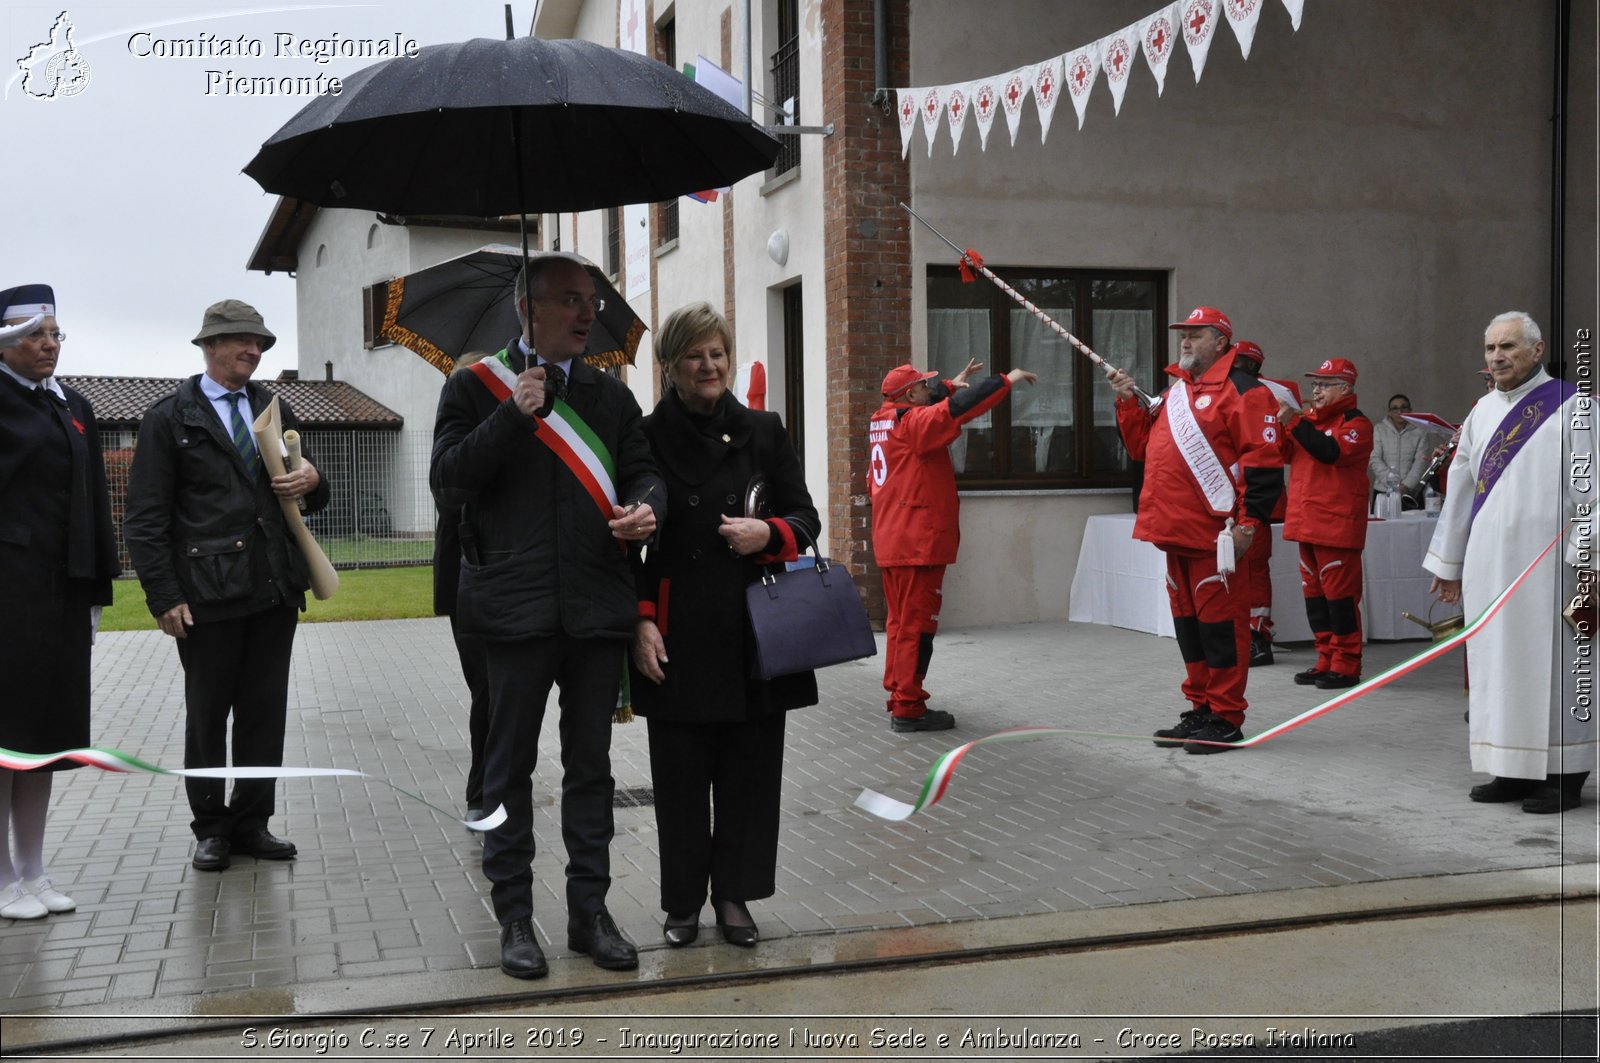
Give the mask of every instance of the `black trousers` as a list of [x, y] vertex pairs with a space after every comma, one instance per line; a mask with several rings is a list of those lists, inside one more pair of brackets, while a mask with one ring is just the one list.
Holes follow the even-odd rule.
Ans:
[[585, 923], [604, 906], [610, 883], [609, 845], [613, 836], [613, 781], [610, 764], [611, 727], [624, 659], [623, 640], [577, 639], [562, 635], [507, 642], [483, 640], [489, 695], [488, 729], [484, 747], [483, 801], [486, 812], [504, 804], [508, 820], [484, 836], [483, 867], [500, 924], [532, 916], [532, 862], [534, 854], [531, 777], [537, 761], [539, 735], [551, 686], [559, 687], [559, 728], [562, 770], [561, 822], [567, 856], [566, 891], [569, 919]]
[[[223, 767], [228, 765], [229, 719], [232, 715], [232, 764], [275, 767], [282, 764], [290, 660], [299, 612], [291, 604], [232, 619], [195, 623], [176, 644], [185, 673], [186, 722], [184, 767]], [[191, 826], [196, 838], [240, 836], [265, 828], [274, 810], [275, 780], [235, 779], [231, 800], [225, 795], [225, 779], [186, 779], [185, 784], [193, 817]]]
[[662, 909], [671, 915], [685, 915], [698, 911], [708, 895], [725, 901], [750, 901], [774, 895], [786, 713], [776, 712], [738, 723], [682, 723], [651, 716], [648, 720], [650, 756], [660, 848]]
[[455, 616], [450, 615], [452, 632], [464, 678], [469, 692], [469, 743], [470, 760], [466, 781], [465, 802], [466, 808], [483, 809], [483, 752], [488, 726], [489, 695], [486, 659], [481, 640], [459, 633]]

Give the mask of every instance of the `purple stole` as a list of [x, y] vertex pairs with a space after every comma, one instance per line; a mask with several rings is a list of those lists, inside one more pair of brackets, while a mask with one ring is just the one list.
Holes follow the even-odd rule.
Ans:
[[1488, 496], [1511, 462], [1546, 419], [1557, 411], [1576, 390], [1570, 383], [1552, 378], [1529, 393], [1520, 404], [1509, 410], [1495, 431], [1478, 470], [1470, 519], [1475, 519]]

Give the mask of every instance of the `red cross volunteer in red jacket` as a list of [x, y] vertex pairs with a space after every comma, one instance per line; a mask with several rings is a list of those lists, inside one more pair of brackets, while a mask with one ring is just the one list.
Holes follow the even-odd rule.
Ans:
[[1283, 402], [1278, 413], [1284, 429], [1283, 452], [1290, 471], [1289, 498], [1284, 538], [1299, 543], [1301, 578], [1309, 624], [1315, 636], [1317, 656], [1314, 666], [1295, 675], [1295, 683], [1327, 689], [1347, 688], [1360, 681], [1363, 634], [1359, 609], [1362, 591], [1362, 554], [1367, 534], [1367, 466], [1373, 447], [1373, 423], [1356, 408], [1356, 367], [1346, 358], [1327, 359], [1311, 374], [1312, 405], [1303, 411]]
[[1129, 455], [1146, 466], [1133, 537], [1153, 543], [1166, 553], [1168, 589], [1176, 636], [1187, 673], [1180, 689], [1190, 705], [1175, 726], [1154, 732], [1157, 746], [1184, 746], [1187, 753], [1217, 753], [1242, 740], [1250, 633], [1246, 581], [1219, 570], [1218, 541], [1232, 516], [1238, 519], [1231, 532], [1234, 555], [1245, 556], [1257, 534], [1271, 534], [1267, 524], [1283, 485], [1276, 398], [1257, 378], [1235, 366], [1231, 321], [1220, 310], [1202, 306], [1169, 327], [1181, 333], [1179, 363], [1165, 368], [1174, 381], [1147, 411], [1135, 399], [1133, 378], [1115, 369], [1108, 378], [1118, 392], [1117, 419]]
[[875, 561], [880, 567], [887, 607], [884, 687], [894, 732], [952, 729], [955, 721], [951, 712], [927, 709], [928, 692], [923, 686], [937, 629], [945, 566], [955, 563], [959, 544], [959, 506], [954, 471], [948, 448], [960, 435], [964, 425], [1000, 404], [1019, 380], [1035, 383], [1035, 374], [1017, 368], [968, 385], [965, 379], [982, 365], [974, 360], [950, 381], [936, 382], [937, 372], [923, 372], [906, 363], [891, 370], [883, 380], [884, 405], [870, 418], [868, 488], [872, 509], [872, 535]]

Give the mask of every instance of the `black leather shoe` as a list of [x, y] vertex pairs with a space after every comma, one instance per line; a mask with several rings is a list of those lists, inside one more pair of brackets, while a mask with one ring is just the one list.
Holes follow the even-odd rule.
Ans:
[[1525, 813], [1540, 814], [1548, 814], [1561, 813], [1581, 806], [1581, 793], [1570, 791], [1557, 785], [1546, 785], [1541, 787], [1522, 802], [1522, 809]]
[[535, 979], [545, 977], [548, 973], [547, 961], [533, 931], [531, 918], [515, 919], [503, 927], [502, 934], [501, 971], [507, 975], [521, 979]]
[[196, 869], [207, 871], [221, 871], [230, 866], [231, 843], [228, 838], [220, 836], [198, 839], [192, 863]]
[[753, 947], [759, 942], [759, 931], [743, 902], [712, 901], [720, 934], [727, 943], [741, 947]]
[[1252, 631], [1250, 637], [1250, 644], [1249, 667], [1269, 666], [1274, 664], [1273, 644], [1271, 640], [1259, 632]]
[[1501, 777], [1495, 777], [1488, 783], [1475, 786], [1468, 792], [1471, 801], [1483, 803], [1500, 803], [1524, 799], [1531, 796], [1542, 784], [1537, 780]]
[[675, 915], [669, 914], [663, 924], [663, 937], [667, 944], [674, 948], [680, 948], [688, 945], [697, 940], [699, 929], [699, 914], [698, 912], [688, 915]]
[[1348, 675], [1330, 671], [1315, 679], [1314, 684], [1318, 689], [1328, 690], [1333, 689], [1343, 689], [1356, 686], [1361, 681], [1359, 675]]
[[1181, 746], [1188, 739], [1212, 721], [1212, 715], [1208, 706], [1198, 706], [1181, 714], [1178, 724], [1168, 728], [1159, 729], [1153, 734], [1154, 744], [1159, 747], [1167, 748]]
[[610, 970], [632, 970], [638, 967], [637, 948], [624, 937], [608, 912], [602, 908], [585, 924], [570, 920], [568, 926], [568, 948], [590, 956], [596, 966]]
[[1293, 678], [1296, 685], [1315, 685], [1318, 680], [1331, 673], [1314, 667], [1295, 674]]
[[286, 860], [295, 858], [297, 849], [294, 843], [273, 835], [265, 829], [260, 830], [237, 837], [233, 841], [232, 848], [234, 852], [268, 860]]
[[1240, 728], [1219, 716], [1212, 715], [1206, 725], [1189, 736], [1190, 740], [1184, 744], [1184, 749], [1187, 754], [1205, 755], [1230, 751], [1234, 748], [1233, 744], [1244, 741], [1244, 736]]

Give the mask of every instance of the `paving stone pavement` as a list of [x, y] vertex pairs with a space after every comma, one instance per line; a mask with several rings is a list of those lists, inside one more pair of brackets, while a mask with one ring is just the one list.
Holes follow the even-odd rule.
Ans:
[[[942, 632], [929, 678], [936, 705], [956, 713], [955, 732], [892, 735], [883, 710], [876, 658], [822, 672], [822, 704], [789, 715], [778, 895], [752, 906], [765, 938], [832, 934], [1358, 882], [1592, 862], [1597, 854], [1593, 779], [1582, 811], [1544, 818], [1470, 801], [1459, 652], [1256, 750], [1200, 758], [1147, 741], [1079, 735], [981, 748], [966, 756], [942, 804], [901, 824], [876, 820], [851, 805], [864, 786], [910, 802], [932, 762], [948, 747], [1013, 726], [1040, 725], [1143, 737], [1177, 715], [1179, 662], [1174, 641], [1092, 624], [1051, 623]], [[35, 922], [0, 922], [0, 1013], [100, 1007], [155, 1015], [195, 1011], [198, 998], [227, 991], [496, 966], [499, 940], [473, 837], [404, 790], [453, 815], [460, 808], [466, 762], [464, 688], [445, 620], [302, 625], [293, 664], [285, 763], [362, 769], [373, 777], [282, 781], [273, 829], [300, 846], [294, 862], [238, 860], [224, 873], [195, 872], [183, 786], [173, 778], [79, 770], [58, 775], [46, 846], [52, 874], [78, 900], [78, 912]], [[103, 634], [94, 657], [94, 740], [168, 767], [182, 764], [182, 682], [175, 650], [161, 634]], [[610, 910], [643, 949], [660, 948], [654, 812], [642, 803], [617, 809]], [[537, 777], [536, 923], [556, 956], [564, 943], [556, 745], [547, 726]], [[1310, 657], [1303, 649], [1251, 674], [1252, 731], [1316, 705], [1323, 693], [1290, 681]], [[651, 786], [643, 723], [614, 729], [614, 771], [619, 792]], [[1413, 655], [1422, 642], [1369, 645], [1369, 674]]]

